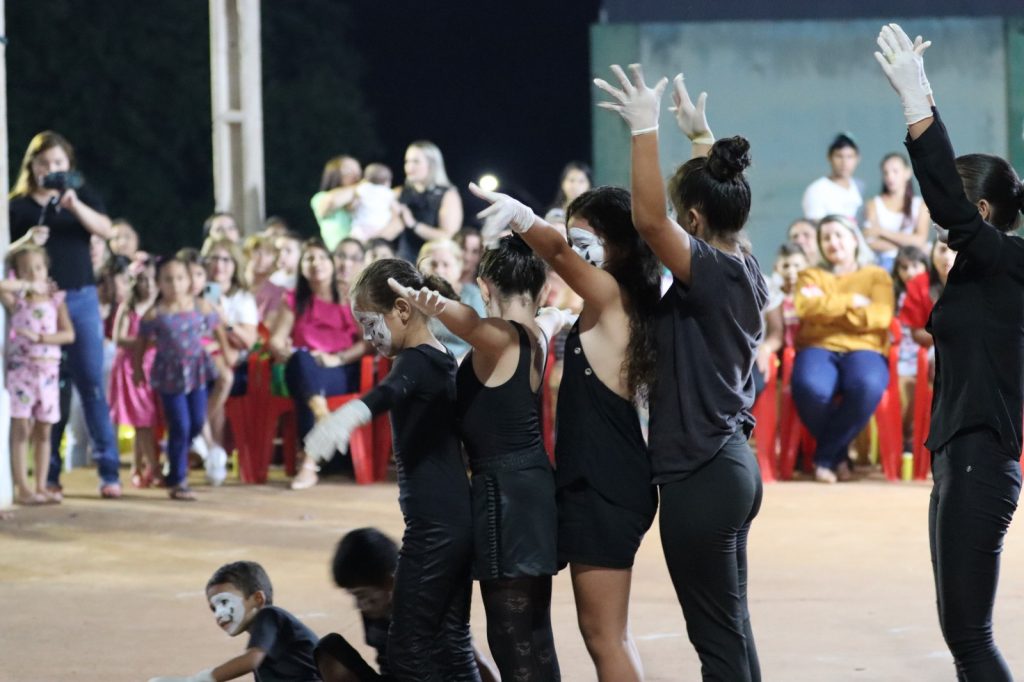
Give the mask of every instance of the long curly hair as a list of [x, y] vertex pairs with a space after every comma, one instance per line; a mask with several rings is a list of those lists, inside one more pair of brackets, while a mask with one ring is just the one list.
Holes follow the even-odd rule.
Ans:
[[626, 190], [618, 187], [602, 186], [584, 192], [569, 205], [566, 211], [566, 224], [574, 217], [585, 219], [603, 241], [605, 248], [604, 270], [613, 276], [625, 293], [624, 302], [629, 319], [630, 338], [622, 365], [630, 392], [641, 402], [646, 402], [648, 393], [656, 378], [656, 350], [653, 328], [655, 310], [660, 298], [660, 263], [647, 243], [642, 240], [633, 223], [631, 212], [631, 194]]

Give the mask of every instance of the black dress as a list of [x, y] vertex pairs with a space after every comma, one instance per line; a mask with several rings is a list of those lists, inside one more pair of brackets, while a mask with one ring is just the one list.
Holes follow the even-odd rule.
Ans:
[[471, 471], [474, 541], [474, 577], [479, 580], [551, 575], [557, 572], [557, 514], [553, 471], [542, 442], [537, 394], [530, 386], [533, 342], [523, 325], [512, 322], [519, 335], [519, 359], [513, 376], [501, 386], [487, 387], [481, 383], [472, 366], [472, 350], [461, 365], [457, 375], [457, 408], [463, 440], [468, 452]]
[[[449, 187], [443, 187], [437, 186], [418, 192], [409, 186], [403, 186], [398, 198], [399, 202], [407, 206], [417, 222], [436, 227], [439, 223], [440, 209], [443, 198]], [[419, 252], [425, 241], [415, 233], [413, 229], [405, 229], [393, 243], [397, 257], [416, 264]]]
[[651, 482], [651, 466], [635, 404], [611, 391], [594, 373], [583, 351], [577, 321], [566, 340], [563, 375], [558, 397], [556, 455], [556, 477], [559, 520], [558, 554], [559, 564], [575, 563], [617, 569], [630, 568], [643, 536], [652, 523], [657, 505], [657, 494]]

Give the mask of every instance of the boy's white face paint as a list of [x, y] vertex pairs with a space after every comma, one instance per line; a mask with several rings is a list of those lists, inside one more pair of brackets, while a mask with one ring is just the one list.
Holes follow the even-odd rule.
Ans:
[[581, 257], [589, 263], [599, 268], [603, 267], [605, 255], [603, 241], [593, 232], [579, 228], [569, 228], [569, 241], [572, 249]]
[[353, 311], [354, 316], [363, 329], [363, 339], [370, 343], [382, 354], [388, 356], [392, 355], [392, 336], [383, 314], [376, 312]]
[[244, 601], [241, 596], [228, 592], [221, 592], [210, 597], [210, 603], [213, 608], [216, 621], [219, 626], [227, 631], [229, 635], [233, 636], [237, 634], [245, 618], [245, 608]]

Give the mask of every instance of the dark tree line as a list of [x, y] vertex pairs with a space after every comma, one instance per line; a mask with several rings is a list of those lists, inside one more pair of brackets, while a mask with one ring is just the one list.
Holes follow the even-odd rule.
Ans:
[[[76, 149], [80, 168], [105, 199], [111, 215], [129, 218], [141, 232], [144, 248], [160, 253], [200, 242], [202, 220], [214, 209], [211, 160], [209, 16], [206, 0], [145, 3], [128, 0], [79, 1], [73, 0], [8, 0], [6, 4], [10, 169], [13, 183], [26, 145], [35, 132], [53, 128], [68, 137]], [[343, 151], [370, 159], [381, 152], [372, 117], [361, 94], [361, 62], [347, 39], [350, 11], [335, 0], [267, 1], [262, 2], [264, 124], [267, 212], [285, 217], [298, 231], [311, 234], [317, 230], [307, 202], [318, 185], [321, 167], [327, 157]]]

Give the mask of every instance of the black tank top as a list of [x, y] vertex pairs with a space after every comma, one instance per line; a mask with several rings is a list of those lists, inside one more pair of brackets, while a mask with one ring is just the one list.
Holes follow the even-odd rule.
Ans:
[[618, 505], [642, 513], [652, 512], [656, 504], [652, 491], [650, 462], [635, 404], [610, 390], [594, 373], [583, 351], [577, 322], [572, 329], [565, 343], [563, 374], [558, 396], [556, 419], [556, 482], [560, 488], [584, 479], [603, 496]]
[[525, 328], [516, 322], [511, 322], [519, 335], [519, 359], [513, 376], [500, 386], [487, 387], [479, 380], [472, 366], [472, 350], [464, 359], [457, 373], [457, 409], [462, 437], [468, 453], [471, 469], [476, 473], [497, 470], [512, 470], [526, 466], [533, 466], [539, 461], [547, 462], [541, 435], [538, 394], [531, 389], [532, 341]]
[[[437, 227], [439, 223], [440, 208], [444, 195], [449, 188], [436, 186], [419, 193], [410, 186], [406, 185], [402, 189], [397, 201], [408, 206], [416, 222], [423, 223], [430, 226]], [[411, 229], [405, 229], [394, 242], [398, 259], [399, 257], [415, 264], [420, 250], [425, 241], [421, 238]]]

